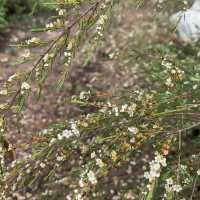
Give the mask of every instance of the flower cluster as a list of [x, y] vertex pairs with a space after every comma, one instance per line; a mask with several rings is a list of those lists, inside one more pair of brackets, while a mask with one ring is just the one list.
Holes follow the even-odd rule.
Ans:
[[[157, 24], [142, 24], [149, 29], [144, 33], [143, 27], [138, 29], [135, 23], [136, 31], [130, 33], [129, 24], [124, 29], [124, 15], [114, 18], [119, 21], [117, 30], [110, 39], [108, 46], [99, 50], [105, 60], [102, 64], [102, 68], [106, 66], [106, 72], [89, 73], [90, 84], [72, 86], [72, 91], [65, 97], [65, 90], [58, 94], [56, 105], [65, 104], [71, 98], [70, 94], [76, 94], [81, 90], [80, 95], [73, 97], [71, 101], [72, 105], [67, 116], [62, 113], [61, 121], [38, 133], [30, 133], [31, 143], [31, 153], [12, 162], [0, 179], [0, 199], [10, 200], [15, 199], [54, 199], [81, 200], [90, 199], [133, 200], [144, 194], [149, 199], [167, 198], [168, 193], [177, 193], [178, 198], [184, 194], [185, 185], [191, 186], [194, 179], [192, 172], [192, 164], [194, 164], [195, 177], [199, 178], [200, 173], [197, 169], [199, 158], [192, 160], [188, 157], [184, 159], [188, 153], [186, 146], [188, 140], [193, 143], [189, 130], [198, 125], [199, 101], [199, 94], [195, 91], [184, 90], [186, 80], [190, 88], [198, 88], [199, 78], [199, 73], [193, 63], [198, 66], [198, 62], [189, 56], [179, 60], [177, 54], [181, 52], [173, 53], [170, 48], [160, 42], [159, 30], [159, 42], [153, 39], [150, 35], [156, 36], [155, 32], [158, 27]], [[64, 34], [67, 29], [64, 28], [55, 32], [57, 37], [50, 41], [52, 46], [39, 58], [39, 64], [26, 74], [15, 74], [9, 78], [0, 93], [7, 104], [7, 96], [13, 95], [14, 91], [21, 91], [18, 101], [11, 109], [23, 103], [31, 90], [30, 82], [37, 83], [42, 87], [55, 60], [61, 55], [61, 63], [68, 68], [82, 43], [94, 24], [96, 39], [102, 39], [104, 29], [110, 14], [110, 8], [114, 5], [114, 1], [107, 0], [90, 2], [91, 1], [65, 0], [60, 2], [57, 12], [56, 21], [46, 25], [46, 31], [53, 31], [66, 23], [65, 19], [69, 14], [71, 25], [75, 24], [68, 34]], [[106, 91], [92, 86], [93, 82], [102, 80], [105, 73], [109, 78], [113, 77], [119, 79], [120, 86], [113, 90], [113, 86], [108, 87], [106, 82]], [[142, 73], [141, 88], [139, 84], [130, 89], [125, 80], [132, 80], [133, 73], [138, 68], [144, 70], [148, 69], [152, 74]], [[179, 165], [179, 177], [175, 179], [177, 164], [176, 160], [180, 147], [180, 142], [182, 146], [181, 162], [187, 163], [191, 170], [185, 170], [187, 165]], [[26, 42], [31, 48], [42, 42], [35, 37]], [[4, 127], [4, 115], [0, 120], [0, 135], [10, 130]], [[0, 147], [0, 167], [4, 165], [6, 152]], [[199, 137], [195, 135], [195, 145], [189, 145], [194, 152], [198, 152]], [[163, 56], [161, 52], [165, 52], [176, 61], [172, 61], [165, 59], [159, 60]], [[9, 105], [0, 103], [0, 112]], [[77, 70], [86, 73], [87, 78], [88, 67]], [[156, 151], [155, 157], [151, 162], [152, 151]], [[156, 56], [147, 50], [152, 48], [153, 52], [158, 52]], [[123, 9], [128, 7], [127, 1], [121, 1], [125, 5]], [[177, 135], [177, 129], [181, 134], [181, 140]], [[136, 22], [143, 16], [139, 13]], [[111, 28], [115, 29], [115, 23], [111, 23]], [[146, 183], [148, 191], [143, 193]], [[18, 83], [22, 83], [21, 87], [17, 90]], [[193, 66], [186, 69], [187, 63]], [[135, 9], [135, 3], [129, 14]], [[195, 86], [191, 87], [191, 82], [195, 82]], [[183, 87], [174, 87], [183, 83]], [[170, 161], [166, 164], [166, 155]], [[81, 8], [78, 3], [86, 5]], [[155, 85], [152, 79], [158, 80]], [[108, 55], [112, 51], [117, 53]], [[135, 57], [133, 53], [140, 54]], [[173, 93], [168, 92], [173, 89]], [[12, 150], [9, 145], [8, 150]], [[67, 117], [66, 121], [62, 120]], [[106, 4], [110, 3], [110, 7]]]
[[56, 11], [57, 11], [59, 16], [65, 16], [67, 12], [66, 9], [61, 8], [57, 8]]
[[79, 132], [76, 122], [71, 122], [70, 125], [70, 129], [66, 129], [61, 133], [57, 135], [58, 140], [61, 140], [70, 138], [74, 136], [78, 137], [80, 133]]
[[61, 19], [57, 19], [56, 21], [48, 23], [47, 25], [46, 23], [46, 30], [48, 31], [52, 31], [56, 29], [60, 29], [64, 27], [64, 24], [62, 20]]
[[181, 191], [182, 189], [181, 185], [177, 184], [174, 184], [174, 182], [172, 178], [167, 178], [169, 179], [166, 179], [165, 189], [167, 193], [170, 192], [177, 192], [177, 193]]
[[164, 72], [167, 76], [166, 81], [166, 83], [165, 83], [167, 87], [172, 88], [174, 87], [177, 82], [181, 82], [184, 78], [185, 72], [177, 67], [173, 66], [173, 64], [169, 61], [167, 59], [163, 59], [162, 64], [165, 68]]
[[41, 39], [37, 37], [34, 37], [26, 41], [27, 45], [37, 45], [41, 43]]
[[144, 173], [144, 177], [149, 181], [149, 185], [146, 187], [150, 188], [151, 184], [158, 178], [160, 177], [160, 174], [162, 170], [162, 167], [166, 167], [167, 166], [166, 159], [166, 158], [162, 156], [162, 155], [157, 152], [155, 154], [155, 159], [149, 163], [150, 170], [149, 171]]
[[23, 95], [24, 94], [31, 89], [31, 87], [27, 82], [23, 82], [21, 86], [21, 94]]
[[65, 52], [64, 53], [65, 61], [64, 65], [67, 66], [69, 66], [72, 60], [72, 52], [73, 44], [70, 42], [67, 47]]
[[90, 96], [91, 96], [91, 92], [89, 91], [82, 91], [79, 96], [79, 99], [82, 100], [87, 100], [85, 101], [89, 100]]
[[104, 26], [107, 20], [108, 20], [108, 16], [104, 15], [102, 15], [98, 18], [100, 19], [97, 21], [96, 31], [97, 33], [96, 40], [102, 37], [103, 36], [103, 32]]

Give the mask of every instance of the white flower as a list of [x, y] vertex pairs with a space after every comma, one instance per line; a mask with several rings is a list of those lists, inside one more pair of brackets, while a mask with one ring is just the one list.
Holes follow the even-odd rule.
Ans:
[[179, 185], [173, 185], [172, 187], [174, 192], [178, 192], [177, 193], [181, 191], [182, 189], [183, 188]]
[[115, 115], [115, 116], [119, 116], [119, 108], [117, 107], [115, 107], [112, 109]]
[[170, 77], [168, 78], [167, 79], [165, 83], [168, 87], [173, 87], [174, 85], [171, 78]]
[[97, 23], [101, 25], [103, 25], [108, 18], [106, 15], [101, 15], [99, 18], [99, 19]]
[[31, 44], [35, 44], [40, 43], [40, 39], [36, 37], [34, 37], [29, 40], [27, 40], [27, 44], [30, 45]]
[[73, 137], [73, 134], [71, 130], [66, 130], [68, 129], [64, 130], [61, 134], [58, 134], [58, 139], [61, 140], [65, 138], [67, 139], [71, 137], [72, 135]]
[[63, 156], [59, 156], [55, 159], [58, 161], [59, 161], [59, 162], [64, 160], [64, 157]]
[[145, 172], [144, 175], [145, 178], [149, 180], [150, 184], [151, 183], [157, 178], [160, 176], [161, 168], [166, 166], [166, 158], [163, 157], [163, 156], [156, 152], [156, 155], [154, 160], [150, 162], [150, 170], [149, 172]]
[[137, 105], [135, 103], [131, 103], [133, 104], [129, 106], [128, 109], [128, 113], [130, 117], [133, 117], [134, 113], [136, 110]]
[[96, 159], [96, 163], [100, 168], [104, 167], [104, 164], [102, 160], [98, 158]]
[[163, 59], [161, 65], [165, 67], [169, 70], [172, 68], [172, 63], [167, 61], [167, 59]]
[[166, 178], [166, 183], [169, 185], [173, 185], [173, 179], [172, 178], [168, 178], [167, 180]]
[[58, 16], [63, 16], [66, 12], [66, 10], [64, 9], [60, 9], [58, 13], [60, 15]]
[[200, 169], [197, 170], [197, 175], [200, 176]]
[[91, 156], [92, 159], [96, 157], [96, 153], [94, 151], [93, 153], [92, 151]]
[[71, 122], [71, 130], [66, 129], [64, 130], [63, 131], [63, 132], [58, 134], [57, 136], [58, 140], [68, 139], [69, 138], [73, 136], [79, 136], [79, 134], [80, 134], [76, 124], [75, 122]]
[[94, 185], [97, 184], [97, 180], [95, 175], [93, 171], [90, 170], [87, 175], [89, 182]]
[[79, 96], [80, 99], [83, 100], [88, 100], [90, 96], [90, 91], [87, 92], [83, 91], [82, 91]]
[[40, 163], [40, 166], [41, 168], [45, 168], [46, 165], [44, 163]]
[[134, 136], [132, 139], [131, 137], [130, 143], [134, 144], [136, 140], [135, 140]]
[[74, 122], [70, 122], [71, 124], [71, 129], [74, 135], [79, 136], [80, 132], [79, 131], [76, 123]]
[[168, 166], [167, 165], [166, 162], [166, 158], [161, 155], [157, 152], [156, 153], [155, 161], [159, 163], [164, 167]]
[[54, 26], [54, 24], [52, 23], [48, 23], [50, 24], [46, 24], [46, 27], [47, 29], [55, 27]]
[[56, 138], [52, 138], [50, 141], [49, 145], [51, 145], [55, 143], [56, 142]]
[[30, 85], [26, 82], [23, 82], [21, 86], [21, 89], [24, 90], [29, 90], [30, 89]]
[[170, 192], [174, 189], [172, 187], [174, 183], [172, 178], [171, 177], [167, 179], [166, 178], [165, 190], [168, 192]]
[[194, 86], [193, 84], [193, 90], [196, 90], [198, 86], [196, 83]]
[[172, 74], [176, 74], [176, 70], [172, 69], [171, 72]]
[[75, 199], [76, 200], [83, 200], [82, 194], [76, 194]]
[[130, 127], [129, 126], [128, 131], [135, 135], [136, 134], [138, 133], [138, 129], [135, 127]]
[[71, 52], [64, 52], [64, 56], [68, 58], [71, 58], [72, 54]]
[[82, 189], [83, 188], [85, 184], [82, 178], [79, 180], [79, 185]]
[[128, 106], [128, 104], [123, 104], [125, 105], [122, 105], [120, 112], [125, 112], [127, 110]]
[[27, 82], [23, 82], [21, 86], [21, 94], [24, 94], [26, 92], [24, 91], [30, 90], [31, 87], [30, 86]]

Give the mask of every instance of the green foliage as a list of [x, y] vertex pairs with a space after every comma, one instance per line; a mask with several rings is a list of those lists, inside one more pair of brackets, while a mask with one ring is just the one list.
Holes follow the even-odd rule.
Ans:
[[0, 0], [0, 28], [3, 26], [7, 23], [5, 19], [5, 11], [6, 13], [5, 8], [5, 1], [4, 0]]
[[[130, 33], [123, 26], [123, 17], [117, 17], [119, 12], [125, 11], [129, 12], [138, 7], [133, 1], [101, 0], [81, 1], [71, 0], [58, 0], [56, 5], [60, 6], [57, 13], [45, 27], [33, 30], [39, 32], [53, 32], [57, 34], [53, 39], [45, 40], [39, 37], [34, 37], [18, 45], [18, 47], [33, 48], [46, 48], [33, 67], [23, 72], [17, 73], [8, 78], [0, 92], [1, 98], [4, 103], [0, 104], [1, 116], [0, 121], [2, 144], [7, 133], [9, 114], [20, 115], [25, 107], [29, 97], [32, 93], [34, 83], [37, 87], [39, 96], [58, 58], [62, 67], [58, 80], [57, 87], [61, 90], [73, 63], [80, 49], [85, 53], [83, 61], [85, 66], [92, 59], [91, 55], [103, 43], [103, 33], [107, 27], [113, 35], [103, 44], [109, 46], [113, 52], [108, 55], [108, 61], [114, 61], [117, 69], [130, 72], [136, 69], [143, 75], [143, 85], [138, 89], [131, 87], [123, 88], [115, 94], [106, 93], [102, 94], [92, 88], [90, 92], [81, 91], [80, 95], [76, 95], [65, 101], [79, 108], [81, 114], [75, 117], [56, 124], [38, 133], [32, 133], [31, 137], [33, 146], [30, 155], [20, 159], [7, 166], [5, 154], [12, 150], [11, 145], [6, 148], [2, 145], [1, 152], [1, 161], [2, 177], [0, 193], [1, 200], [14, 198], [59, 200], [70, 199], [84, 200], [93, 199], [119, 199], [158, 200], [164, 198], [168, 200], [177, 199], [199, 199], [200, 194], [195, 194], [196, 185], [200, 180], [200, 158], [199, 154], [200, 140], [200, 134], [193, 135], [192, 130], [200, 126], [199, 118], [200, 106], [199, 101], [200, 73], [198, 57], [199, 45], [182, 45], [171, 42], [170, 29], [166, 27], [166, 20], [163, 16], [163, 11], [159, 12], [163, 5], [169, 6], [173, 5], [174, 1], [164, 1], [160, 4], [154, 1], [148, 2], [152, 9], [158, 8], [157, 21], [146, 24]], [[140, 0], [139, 5], [144, 5]]]
[[17, 0], [19, 1], [13, 0], [0, 0], [0, 27], [4, 28], [6, 24], [7, 26], [9, 19], [10, 21], [12, 17], [14, 14], [14, 16], [26, 14], [34, 14], [43, 11], [51, 11], [55, 10], [57, 6], [56, 5], [53, 0]]

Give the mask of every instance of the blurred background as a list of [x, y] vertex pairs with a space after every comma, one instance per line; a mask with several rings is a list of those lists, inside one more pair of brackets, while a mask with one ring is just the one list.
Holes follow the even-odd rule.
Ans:
[[2, 39], [4, 33], [8, 31], [8, 28], [24, 25], [26, 28], [26, 25], [30, 25], [31, 28], [35, 20], [31, 20], [33, 16], [37, 16], [37, 18], [42, 15], [44, 17], [46, 16], [55, 9], [55, 5], [53, 4], [53, 0], [0, 0], [0, 38]]

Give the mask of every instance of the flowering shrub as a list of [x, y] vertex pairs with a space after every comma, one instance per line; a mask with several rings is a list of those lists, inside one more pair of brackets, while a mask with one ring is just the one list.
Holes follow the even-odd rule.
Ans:
[[[161, 16], [156, 28], [152, 22], [148, 32], [144, 32], [143, 27], [132, 33], [116, 32], [114, 37], [121, 37], [121, 33], [125, 39], [119, 42], [117, 51], [115, 44], [113, 52], [109, 53], [109, 59], [114, 60], [123, 71], [127, 67], [131, 71], [134, 66], [143, 76], [144, 81], [139, 89], [133, 88], [126, 85], [116, 94], [105, 93], [101, 95], [96, 90], [82, 91], [79, 95], [75, 95], [70, 98], [70, 103], [77, 106], [84, 112], [76, 117], [56, 124], [40, 132], [32, 134], [33, 146], [30, 154], [22, 158], [15, 160], [9, 165], [6, 161], [6, 154], [12, 151], [12, 146], [6, 139], [6, 132], [10, 115], [19, 115], [25, 107], [28, 98], [32, 92], [33, 82], [38, 85], [39, 95], [57, 59], [63, 64], [63, 71], [56, 87], [62, 88], [71, 66], [73, 66], [73, 59], [78, 57], [77, 53], [82, 47], [87, 53], [87, 59], [98, 48], [103, 40], [103, 34], [109, 21], [115, 21], [110, 23], [108, 29], [112, 29], [118, 21], [111, 16], [136, 6], [136, 2], [120, 2], [113, 0], [80, 1], [76, 0], [65, 1], [57, 0], [57, 16], [43, 28], [33, 30], [37, 32], [56, 32], [56, 37], [47, 41], [35, 36], [17, 46], [27, 48], [46, 47], [46, 51], [41, 55], [33, 67], [24, 72], [14, 74], [8, 78], [0, 92], [1, 98], [4, 103], [0, 104], [0, 111], [2, 116], [0, 120], [1, 132], [1, 169], [2, 173], [0, 195], [1, 199], [78, 199], [129, 199], [150, 200], [165, 199], [169, 200], [176, 199], [199, 199], [198, 186], [200, 179], [199, 165], [200, 161], [199, 153], [200, 137], [198, 133], [199, 121], [199, 87], [198, 46], [183, 46], [179, 50], [176, 43], [170, 42], [170, 30], [166, 27], [165, 20]], [[158, 3], [151, 1], [149, 5], [160, 9], [165, 1]], [[84, 45], [86, 38], [90, 38], [89, 47]], [[163, 28], [161, 33], [157, 26]], [[169, 38], [161, 42], [161, 38]]]

